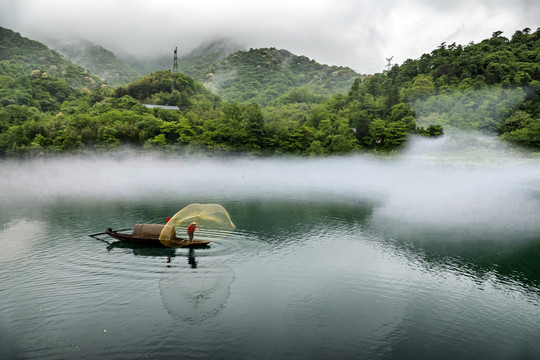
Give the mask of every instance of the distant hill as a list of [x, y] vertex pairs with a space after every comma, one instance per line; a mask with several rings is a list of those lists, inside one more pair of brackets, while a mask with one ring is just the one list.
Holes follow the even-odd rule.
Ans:
[[[328, 98], [335, 94], [348, 92], [355, 79], [362, 76], [351, 69], [347, 67], [330, 66], [321, 64], [304, 56], [298, 56], [286, 50], [278, 50], [274, 48], [267, 48], [244, 50], [242, 46], [229, 39], [219, 39], [204, 44], [185, 55], [179, 57], [179, 72], [190, 76], [226, 101], [243, 103], [256, 102], [263, 106], [269, 105], [280, 97], [290, 93], [307, 90], [312, 93], [317, 94], [317, 99]], [[126, 60], [131, 66], [142, 74], [146, 74], [161, 70], [171, 70], [173, 63], [173, 48], [169, 56], [156, 58], [148, 60]]]
[[[186, 54], [181, 55], [181, 49], [179, 49], [178, 60], [179, 72], [183, 73], [197, 79], [203, 79], [206, 74], [206, 69], [233, 53], [239, 50], [243, 50], [242, 46], [227, 38], [222, 38], [206, 42]], [[146, 75], [163, 70], [172, 70], [174, 54], [173, 54], [174, 48], [171, 47], [170, 54], [146, 59], [137, 58], [131, 55], [120, 55], [124, 62], [128, 64], [142, 75]]]
[[103, 80], [83, 68], [72, 63], [63, 56], [40, 42], [28, 39], [13, 31], [5, 28], [0, 27], [0, 75], [6, 76], [14, 78], [22, 76], [38, 76], [45, 77], [52, 76], [56, 78], [65, 80], [69, 86], [76, 88], [86, 88], [91, 89], [99, 87], [103, 84]]
[[110, 86], [114, 87], [131, 82], [137, 79], [141, 74], [125, 62], [117, 57], [113, 52], [91, 42], [84, 40], [61, 44], [56, 47], [56, 49], [74, 63], [89, 70], [89, 71], [107, 81]]
[[119, 54], [119, 58], [123, 61], [129, 66], [142, 76], [145, 76], [158, 71], [168, 70], [172, 70], [173, 60], [173, 53], [174, 49], [172, 47], [169, 55], [163, 56], [159, 56], [147, 58], [138, 58], [133, 55], [129, 54]]
[[202, 82], [204, 82], [205, 77], [209, 68], [218, 64], [222, 60], [239, 51], [245, 50], [241, 45], [230, 39], [224, 38], [207, 42], [198, 47], [187, 54], [179, 58], [179, 71], [188, 75]]
[[45, 112], [57, 112], [63, 102], [72, 100], [79, 96], [82, 90], [87, 92], [94, 89], [98, 89], [105, 84], [103, 80], [69, 61], [62, 55], [39, 42], [26, 38], [11, 30], [0, 27], [0, 106], [19, 105], [30, 106]]
[[362, 76], [349, 68], [334, 66], [323, 65], [304, 56], [297, 56], [286, 50], [280, 50], [273, 48], [260, 48], [247, 51], [238, 51], [205, 68], [199, 67], [197, 72], [193, 71], [191, 75], [224, 100], [232, 102], [256, 102], [263, 106], [267, 105], [278, 98], [297, 88], [308, 88], [314, 93], [330, 96], [339, 93], [347, 93], [355, 79]]

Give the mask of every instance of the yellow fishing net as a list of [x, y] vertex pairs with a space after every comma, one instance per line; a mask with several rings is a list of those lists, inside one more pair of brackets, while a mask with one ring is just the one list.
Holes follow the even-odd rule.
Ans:
[[162, 230], [159, 239], [163, 245], [173, 247], [180, 244], [178, 243], [188, 238], [187, 228], [191, 223], [196, 222], [199, 231], [195, 232], [195, 236], [194, 240], [214, 240], [222, 237], [233, 231], [236, 227], [232, 222], [228, 213], [221, 205], [215, 204], [201, 204], [195, 203], [187, 206], [175, 214], [169, 221]]

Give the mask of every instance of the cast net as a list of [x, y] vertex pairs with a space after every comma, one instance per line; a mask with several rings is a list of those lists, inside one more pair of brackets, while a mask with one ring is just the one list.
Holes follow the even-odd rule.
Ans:
[[175, 214], [169, 221], [162, 230], [159, 239], [163, 245], [173, 247], [180, 244], [180, 242], [188, 238], [187, 227], [195, 221], [199, 231], [195, 233], [194, 240], [215, 240], [224, 237], [236, 228], [232, 222], [228, 213], [221, 205], [215, 204], [201, 204], [195, 203], [187, 206]]

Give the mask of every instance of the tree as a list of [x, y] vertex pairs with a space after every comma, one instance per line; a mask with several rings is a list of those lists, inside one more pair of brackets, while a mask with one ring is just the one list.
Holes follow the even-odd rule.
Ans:
[[253, 149], [260, 149], [262, 145], [262, 141], [264, 136], [264, 117], [261, 109], [258, 104], [254, 103], [250, 103], [245, 109], [244, 114], [245, 124], [247, 135], [248, 146]]
[[499, 129], [500, 133], [504, 134], [505, 133], [509, 133], [525, 127], [530, 123], [532, 119], [531, 115], [523, 111], [516, 111], [510, 116], [500, 125]]
[[385, 145], [386, 133], [386, 129], [384, 120], [377, 119], [371, 122], [369, 126], [369, 130], [368, 141], [371, 146], [375, 148], [383, 148]]
[[308, 147], [308, 152], [310, 156], [316, 156], [325, 154], [326, 152], [324, 148], [321, 143], [317, 140], [314, 140], [311, 144], [309, 148]]
[[339, 134], [332, 137], [331, 140], [329, 147], [331, 152], [336, 153], [350, 152], [351, 151], [355, 148], [355, 145], [353, 141], [349, 138], [343, 135]]
[[120, 145], [120, 139], [116, 138], [117, 132], [113, 127], [109, 125], [110, 126], [105, 126], [100, 128], [98, 132], [98, 148], [106, 149], [109, 148], [114, 148]]
[[431, 125], [426, 128], [427, 135], [428, 133], [430, 137], [435, 137], [442, 136], [444, 133], [443, 128], [439, 125]]
[[434, 92], [435, 88], [434, 84], [430, 77], [423, 75], [419, 75], [414, 81], [412, 87], [412, 92], [411, 94], [412, 98], [417, 98], [424, 99], [430, 95]]
[[167, 140], [165, 134], [160, 134], [148, 140], [147, 139], [147, 143], [153, 146], [157, 146], [162, 147], [167, 145]]
[[384, 145], [388, 148], [394, 148], [398, 147], [402, 145], [406, 142], [407, 136], [407, 125], [401, 121], [398, 121], [389, 123], [386, 130], [385, 143]]
[[540, 146], [540, 117], [535, 119], [531, 119], [522, 127], [512, 131], [505, 133], [501, 136], [502, 139], [523, 145], [536, 147]]
[[66, 127], [58, 131], [56, 138], [53, 140], [52, 144], [56, 151], [61, 151], [74, 150], [78, 149], [82, 147], [81, 136], [78, 132], [71, 128]]
[[400, 103], [391, 107], [389, 121], [394, 122], [404, 119], [406, 117], [414, 116], [414, 114], [412, 110], [404, 103]]

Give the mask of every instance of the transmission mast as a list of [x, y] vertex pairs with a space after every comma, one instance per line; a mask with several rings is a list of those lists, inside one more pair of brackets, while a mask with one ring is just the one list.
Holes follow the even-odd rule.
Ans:
[[392, 62], [394, 56], [389, 57], [391, 58], [386, 58], [387, 63], [386, 66], [385, 70], [388, 71], [391, 69], [393, 65]]
[[177, 47], [175, 47], [174, 52], [173, 69], [173, 73], [178, 73], [178, 62], [177, 51]]
[[173, 75], [171, 79], [171, 95], [174, 91], [174, 87], [175, 79], [174, 73], [178, 73], [178, 62], [177, 51], [177, 47], [175, 47], [174, 51], [173, 68], [172, 73], [173, 71]]

